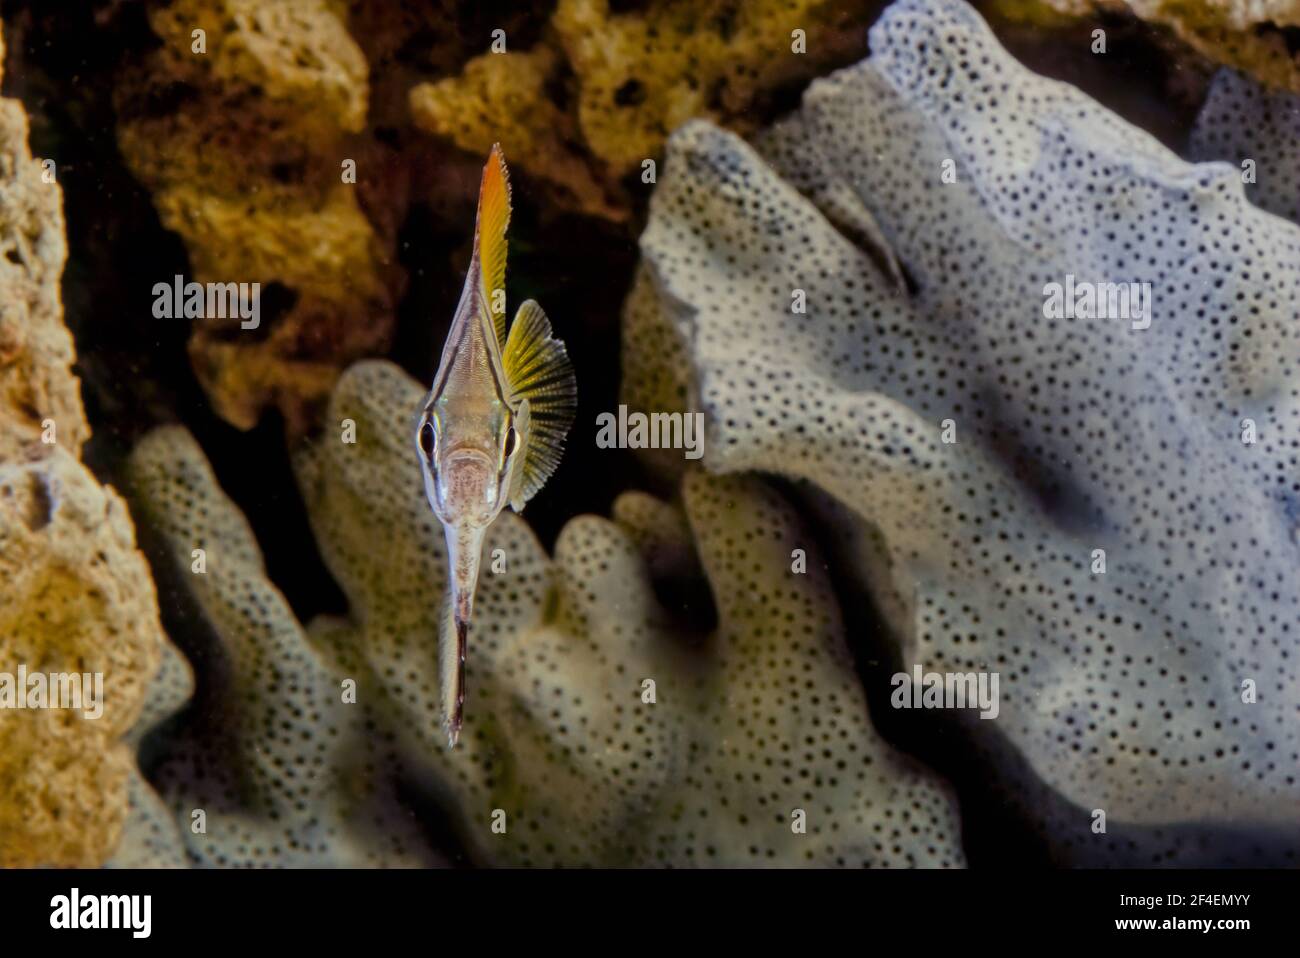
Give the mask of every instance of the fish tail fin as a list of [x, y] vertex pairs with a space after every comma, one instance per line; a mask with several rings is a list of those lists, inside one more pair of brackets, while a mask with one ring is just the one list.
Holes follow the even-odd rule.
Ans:
[[506, 234], [511, 214], [511, 192], [508, 171], [499, 144], [494, 144], [483, 171], [479, 195], [474, 248], [479, 267], [483, 308], [490, 312], [499, 346], [506, 342], [505, 275], [507, 252]]
[[464, 692], [464, 669], [468, 623], [461, 621], [456, 611], [456, 603], [449, 590], [444, 605], [439, 638], [439, 662], [443, 731], [447, 736], [449, 749], [456, 746], [463, 722]]
[[518, 511], [545, 483], [558, 466], [567, 433], [575, 417], [577, 404], [576, 377], [564, 343], [553, 337], [551, 325], [542, 308], [532, 299], [522, 304], [513, 321], [502, 357], [504, 372], [515, 397], [528, 402], [528, 427], [522, 463], [510, 490], [511, 504]]
[[450, 747], [455, 747], [462, 726], [465, 691], [465, 664], [469, 624], [471, 620], [482, 546], [485, 532], [484, 528], [445, 526], [449, 572], [448, 594], [440, 629], [439, 651], [441, 692], [444, 728], [447, 733]]

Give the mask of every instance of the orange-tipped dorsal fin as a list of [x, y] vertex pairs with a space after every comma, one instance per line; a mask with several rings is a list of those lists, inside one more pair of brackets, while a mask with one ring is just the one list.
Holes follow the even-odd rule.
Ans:
[[479, 196], [475, 238], [475, 249], [481, 277], [481, 303], [490, 312], [499, 345], [504, 348], [506, 337], [505, 276], [507, 249], [506, 235], [511, 211], [511, 197], [508, 171], [499, 144], [494, 144], [483, 172]]

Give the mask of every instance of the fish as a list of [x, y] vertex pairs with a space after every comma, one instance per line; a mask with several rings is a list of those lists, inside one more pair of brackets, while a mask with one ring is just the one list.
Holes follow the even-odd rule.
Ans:
[[447, 548], [448, 584], [439, 623], [439, 661], [442, 728], [454, 750], [464, 722], [465, 662], [482, 546], [488, 528], [507, 504], [518, 514], [557, 469], [577, 404], [576, 376], [564, 343], [553, 335], [549, 318], [532, 298], [521, 304], [507, 330], [505, 302], [506, 236], [511, 213], [511, 191], [508, 170], [499, 144], [492, 146], [481, 179], [471, 261], [433, 383], [418, 418], [416, 442], [426, 497], [443, 530]]

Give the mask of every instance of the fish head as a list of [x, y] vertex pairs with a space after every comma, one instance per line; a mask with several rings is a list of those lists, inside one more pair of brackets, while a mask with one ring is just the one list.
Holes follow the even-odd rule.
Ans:
[[506, 504], [522, 446], [526, 415], [522, 417], [503, 400], [485, 402], [473, 417], [448, 415], [449, 401], [435, 395], [426, 406], [419, 421], [416, 442], [422, 469], [426, 497], [435, 515], [447, 529], [486, 529]]

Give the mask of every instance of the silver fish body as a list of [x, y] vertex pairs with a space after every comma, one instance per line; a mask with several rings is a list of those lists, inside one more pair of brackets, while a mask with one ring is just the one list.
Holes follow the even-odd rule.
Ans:
[[444, 728], [453, 747], [463, 726], [464, 668], [482, 548], [487, 529], [508, 503], [518, 512], [556, 468], [577, 401], [572, 367], [562, 343], [551, 336], [550, 324], [539, 306], [531, 300], [522, 305], [506, 335], [504, 304], [505, 233], [509, 218], [509, 180], [499, 148], [494, 147], [483, 173], [472, 261], [434, 381], [421, 413], [416, 438], [427, 500], [443, 526], [448, 558], [448, 593], [440, 627], [440, 665]]

